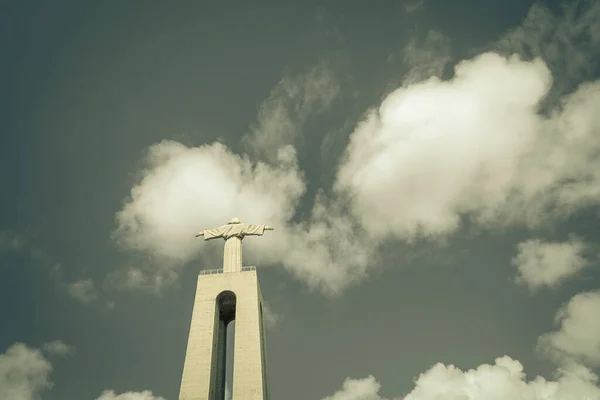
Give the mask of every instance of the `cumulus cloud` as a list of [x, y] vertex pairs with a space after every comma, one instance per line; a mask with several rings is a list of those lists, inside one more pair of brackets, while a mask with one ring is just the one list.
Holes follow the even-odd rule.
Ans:
[[159, 289], [177, 278], [180, 266], [199, 256], [212, 265], [221, 262], [222, 246], [210, 246], [192, 236], [201, 229], [222, 225], [236, 215], [245, 222], [270, 224], [276, 232], [267, 232], [261, 239], [246, 238], [244, 250], [245, 256], [260, 264], [282, 264], [300, 278], [306, 280], [311, 286], [332, 294], [338, 293], [349, 284], [363, 277], [368, 266], [370, 252], [367, 240], [360, 238], [361, 227], [344, 213], [344, 203], [320, 194], [315, 201], [315, 206], [309, 219], [296, 223], [290, 222], [305, 187], [302, 173], [297, 166], [294, 149], [288, 145], [278, 151], [278, 165], [273, 165], [251, 161], [248, 157], [235, 155], [219, 143], [198, 147], [188, 147], [177, 142], [165, 141], [151, 147], [148, 152], [147, 167], [117, 216], [117, 227], [113, 236], [121, 248], [147, 256], [145, 264], [116, 272], [112, 281], [132, 287], [144, 287]]
[[[280, 264], [313, 287], [334, 295], [364, 278], [377, 263], [378, 245], [389, 239], [439, 238], [458, 231], [466, 219], [486, 227], [509, 224], [533, 227], [552, 223], [600, 201], [600, 81], [584, 83], [541, 112], [542, 104], [556, 83], [546, 62], [547, 52], [533, 52], [528, 59], [488, 52], [456, 64], [453, 78], [444, 81], [439, 77], [449, 58], [447, 40], [433, 31], [427, 38], [424, 52], [416, 41], [408, 46], [405, 53], [407, 65], [413, 69], [402, 86], [389, 94], [377, 108], [368, 111], [353, 131], [332, 187], [319, 190], [312, 209], [303, 221], [291, 221], [305, 188], [304, 176], [297, 163], [294, 144], [300, 142], [303, 127], [312, 115], [327, 108], [338, 93], [339, 87], [329, 69], [320, 66], [303, 75], [283, 78], [260, 108], [257, 122], [243, 141], [249, 154], [235, 154], [218, 142], [193, 148], [168, 140], [149, 147], [143, 171], [117, 216], [117, 227], [113, 236], [119, 245], [137, 257], [111, 276], [111, 282], [124, 286], [160, 289], [178, 279], [180, 267], [198, 256], [207, 267], [219, 268], [222, 247], [198, 242], [192, 235], [200, 229], [221, 225], [235, 215], [250, 223], [266, 223], [276, 228], [260, 239], [245, 240], [244, 254], [260, 265]], [[572, 22], [585, 20], [586, 32], [596, 35], [587, 17], [577, 16]], [[547, 285], [559, 277], [544, 276]], [[597, 6], [593, 6], [583, 15], [592, 15]], [[505, 40], [515, 47], [518, 40]]]
[[160, 287], [177, 279], [179, 266], [210, 250], [223, 251], [197, 242], [191, 234], [202, 228], [221, 225], [235, 215], [248, 222], [272, 224], [277, 231], [249, 244], [246, 254], [260, 264], [283, 264], [292, 274], [327, 293], [336, 294], [365, 277], [376, 262], [377, 245], [391, 236], [410, 241], [418, 236], [437, 237], [458, 231], [464, 218], [489, 226], [513, 223], [533, 226], [551, 222], [590, 205], [597, 205], [600, 199], [600, 117], [596, 111], [600, 105], [600, 82], [588, 83], [564, 98], [560, 106], [546, 116], [539, 114], [539, 104], [553, 83], [550, 72], [542, 60], [522, 61], [517, 55], [506, 58], [490, 52], [457, 64], [454, 78], [445, 82], [436, 77], [413, 85], [404, 86], [391, 93], [376, 110], [371, 110], [352, 134], [332, 191], [319, 191], [310, 214], [304, 221], [290, 222], [305, 186], [292, 146], [280, 147], [276, 164], [252, 161], [247, 155], [235, 155], [220, 143], [191, 148], [169, 140], [150, 146], [142, 175], [117, 217], [116, 241], [125, 249], [142, 253], [144, 267], [131, 267], [117, 280], [135, 286]]
[[322, 400], [383, 400], [383, 398], [378, 395], [381, 385], [377, 382], [373, 376], [362, 379], [355, 379], [347, 378], [344, 382], [342, 388], [331, 396], [327, 396]]
[[248, 254], [260, 265], [267, 263], [280, 263], [297, 277], [308, 283], [309, 287], [320, 290], [327, 295], [337, 296], [350, 285], [359, 281], [365, 277], [369, 267], [378, 262], [374, 245], [358, 222], [347, 213], [348, 203], [341, 197], [331, 197], [319, 192], [316, 196], [311, 214], [303, 221], [282, 226], [281, 232], [267, 240], [256, 241], [248, 250]]
[[335, 74], [323, 63], [312, 68], [302, 74], [285, 76], [273, 89], [268, 97], [259, 107], [257, 122], [251, 127], [251, 131], [242, 140], [249, 152], [256, 158], [276, 163], [278, 150], [287, 145], [295, 145], [301, 138], [302, 129], [309, 117], [313, 117], [326, 110], [338, 94], [340, 87]]
[[579, 293], [557, 312], [556, 321], [560, 326], [559, 330], [542, 335], [538, 341], [538, 346], [540, 350], [558, 362], [582, 362], [594, 366], [600, 366], [600, 291]]
[[[580, 365], [574, 364], [559, 369], [556, 373], [556, 380], [550, 381], [540, 377], [528, 381], [521, 363], [505, 356], [495, 360], [494, 365], [484, 364], [474, 369], [463, 371], [452, 365], [437, 364], [419, 376], [412, 391], [405, 396], [396, 397], [397, 400], [487, 400], [491, 399], [498, 400], [596, 400], [600, 399], [600, 389], [597, 385], [598, 377], [588, 369]], [[370, 375], [364, 379], [347, 379], [341, 390], [322, 400], [385, 400], [379, 393], [381, 385]]]
[[552, 90], [551, 98], [556, 101], [559, 96], [572, 90], [579, 82], [590, 78], [600, 63], [600, 56], [597, 50], [600, 46], [600, 30], [598, 23], [600, 19], [600, 2], [596, 0], [576, 0], [568, 2], [563, 2], [560, 14], [554, 12], [540, 2], [536, 3], [531, 7], [527, 16], [521, 25], [509, 31], [492, 47], [505, 54], [518, 53], [528, 58], [540, 57], [545, 61], [558, 79]]
[[121, 394], [117, 394], [111, 390], [107, 390], [102, 393], [96, 400], [166, 400], [162, 397], [158, 396], [154, 396], [151, 391], [133, 392], [126, 392]]
[[57, 287], [64, 291], [72, 298], [84, 304], [88, 304], [93, 302], [99, 298], [99, 293], [95, 283], [92, 279], [83, 279], [68, 283], [64, 280], [65, 270], [61, 264], [54, 264], [50, 270], [50, 275]]
[[507, 59], [491, 53], [458, 64], [455, 69], [455, 77], [448, 82], [433, 77], [427, 81], [399, 89], [389, 95], [377, 110], [372, 110], [351, 136], [346, 158], [338, 174], [337, 189], [349, 189], [355, 196], [354, 212], [374, 234], [381, 235], [391, 232], [410, 237], [421, 231], [426, 234], [447, 233], [458, 228], [462, 213], [482, 211], [496, 207], [504, 201], [512, 179], [516, 172], [518, 160], [532, 140], [533, 135], [540, 122], [536, 112], [536, 104], [548, 90], [551, 80], [550, 73], [540, 59], [528, 64], [515, 57]]
[[16, 343], [7, 349], [5, 353], [0, 354], [0, 399], [23, 400], [32, 400], [37, 399], [40, 394], [52, 387], [52, 383], [49, 377], [52, 370], [52, 364], [45, 358], [40, 350], [31, 348], [21, 343]]
[[302, 175], [298, 169], [294, 149], [288, 146], [278, 150], [278, 165], [272, 166], [261, 162], [253, 163], [248, 157], [235, 155], [220, 143], [196, 147], [189, 147], [173, 141], [163, 141], [149, 148], [141, 180], [134, 186], [121, 211], [116, 214], [117, 228], [112, 236], [122, 248], [149, 256], [145, 266], [129, 268], [125, 275], [125, 281], [134, 286], [162, 287], [178, 277], [178, 267], [196, 257], [207, 245], [194, 238], [194, 234], [201, 229], [219, 226], [236, 216], [247, 222], [268, 224], [280, 229], [291, 217], [304, 187]]
[[495, 360], [493, 365], [484, 364], [475, 369], [463, 371], [452, 365], [437, 364], [417, 379], [413, 391], [406, 396], [403, 400], [426, 400], [440, 398], [462, 400], [482, 400], [487, 399], [510, 400], [514, 399], [531, 400], [545, 400], [600, 399], [600, 388], [596, 385], [597, 377], [590, 371], [580, 366], [560, 369], [557, 373], [557, 381], [548, 381], [541, 377], [537, 377], [531, 381], [527, 380], [521, 363], [506, 356]]
[[532, 290], [536, 290], [543, 286], [552, 287], [556, 286], [565, 279], [575, 274], [587, 265], [587, 261], [582, 254], [585, 248], [584, 242], [573, 237], [572, 239], [566, 242], [547, 242], [537, 239], [533, 239], [527, 240], [518, 244], [518, 253], [512, 262], [518, 268], [518, 272], [517, 282], [526, 285]]
[[98, 294], [94, 282], [90, 279], [84, 279], [66, 285], [67, 291], [71, 297], [83, 303], [90, 303], [98, 298]]
[[75, 352], [75, 348], [59, 340], [48, 342], [43, 344], [42, 348], [44, 352], [50, 355], [65, 357], [66, 356], [73, 355]]
[[377, 110], [372, 110], [351, 136], [345, 159], [340, 168], [336, 184], [337, 191], [348, 191], [354, 199], [353, 213], [375, 238], [391, 234], [404, 238], [452, 233], [460, 227], [462, 219], [468, 217], [480, 223], [506, 223], [523, 221], [532, 225], [547, 222], [550, 217], [562, 216], [588, 205], [597, 204], [600, 199], [600, 119], [595, 111], [600, 105], [600, 83], [583, 84], [579, 90], [564, 99], [562, 106], [546, 118], [538, 114], [538, 105], [550, 88], [552, 77], [543, 60], [523, 61], [517, 56], [506, 58], [494, 53], [487, 53], [457, 64], [452, 80], [442, 81], [436, 77], [414, 85], [400, 88], [388, 96]]

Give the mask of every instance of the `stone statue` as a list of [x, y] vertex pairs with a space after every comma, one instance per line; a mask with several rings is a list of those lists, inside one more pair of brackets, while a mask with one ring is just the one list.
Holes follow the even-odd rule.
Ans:
[[253, 235], [262, 236], [265, 230], [273, 230], [272, 227], [265, 225], [252, 225], [240, 222], [239, 218], [233, 218], [230, 222], [217, 228], [201, 230], [195, 237], [204, 236], [205, 241], [216, 238], [224, 238], [225, 240], [223, 268], [223, 272], [240, 272], [242, 269], [242, 239], [248, 235]]

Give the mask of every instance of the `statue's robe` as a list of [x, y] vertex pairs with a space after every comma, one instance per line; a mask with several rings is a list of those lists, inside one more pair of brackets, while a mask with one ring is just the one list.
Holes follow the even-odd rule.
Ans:
[[205, 240], [222, 237], [226, 240], [230, 238], [235, 236], [241, 238], [248, 235], [263, 235], [264, 231], [266, 225], [252, 225], [244, 223], [238, 223], [236, 224], [226, 224], [221, 226], [217, 228], [210, 229], [206, 229], [202, 231]]
[[223, 225], [217, 228], [202, 230], [204, 240], [208, 240], [221, 237], [225, 239], [223, 267], [223, 272], [238, 272], [242, 271], [242, 239], [248, 235], [263, 235], [266, 225], [253, 225], [241, 223], [229, 224]]

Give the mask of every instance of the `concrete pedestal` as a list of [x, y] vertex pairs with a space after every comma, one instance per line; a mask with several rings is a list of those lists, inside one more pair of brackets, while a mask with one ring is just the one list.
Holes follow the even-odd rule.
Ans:
[[179, 400], [224, 400], [226, 326], [230, 321], [236, 320], [233, 369], [232, 400], [269, 400], [268, 390], [265, 341], [262, 307], [262, 297], [255, 270], [238, 272], [220, 273], [209, 275], [199, 275], [180, 390]]

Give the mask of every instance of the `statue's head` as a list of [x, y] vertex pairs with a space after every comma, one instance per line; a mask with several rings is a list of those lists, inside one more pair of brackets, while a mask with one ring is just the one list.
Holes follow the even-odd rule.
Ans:
[[235, 217], [231, 219], [231, 221], [227, 224], [239, 224], [240, 222], [239, 218]]

